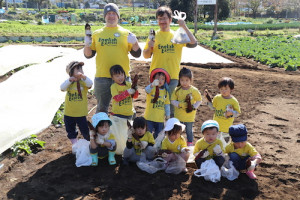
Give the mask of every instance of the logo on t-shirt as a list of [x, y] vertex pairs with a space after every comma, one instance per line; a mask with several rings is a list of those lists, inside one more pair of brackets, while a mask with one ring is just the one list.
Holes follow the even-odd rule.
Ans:
[[114, 34], [115, 37], [120, 37], [120, 33], [117, 32], [115, 33]]
[[117, 39], [115, 38], [109, 38], [103, 39], [105, 38], [99, 38], [98, 42], [99, 42], [101, 46], [116, 46], [117, 44]]
[[159, 43], [158, 47], [159, 51], [160, 49], [162, 53], [174, 53], [175, 51], [174, 45], [172, 44], [173, 45], [166, 44], [168, 45], [160, 45]]

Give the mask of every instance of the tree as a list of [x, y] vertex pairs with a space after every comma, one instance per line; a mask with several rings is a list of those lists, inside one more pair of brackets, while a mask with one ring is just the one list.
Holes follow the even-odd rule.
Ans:
[[253, 18], [256, 18], [257, 12], [258, 14], [258, 9], [262, 2], [260, 1], [262, 0], [248, 0], [246, 5], [249, 10], [252, 10]]
[[2, 9], [3, 5], [3, 0], [0, 0], [0, 9]]

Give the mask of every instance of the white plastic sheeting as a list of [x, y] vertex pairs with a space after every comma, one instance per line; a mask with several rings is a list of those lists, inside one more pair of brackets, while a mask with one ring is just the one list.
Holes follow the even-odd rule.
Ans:
[[[0, 129], [0, 153], [11, 147], [15, 142], [24, 138], [32, 134], [36, 134], [49, 126], [55, 114], [59, 107], [64, 101], [65, 93], [60, 90], [60, 84], [69, 77], [64, 69], [68, 63], [74, 60], [78, 61], [82, 61], [86, 64], [83, 67], [85, 74], [93, 80], [95, 73], [95, 59], [86, 59], [83, 55], [83, 50], [75, 50], [74, 54], [55, 59], [52, 62], [30, 66], [13, 74], [10, 78], [5, 81], [0, 83], [0, 92], [1, 96], [0, 101], [0, 118], [1, 122]], [[47, 51], [42, 51], [36, 55], [31, 55], [31, 57], [35, 57], [41, 54], [47, 54]], [[15, 54], [10, 56], [11, 60], [19, 56]]]
[[77, 52], [76, 51], [76, 50], [71, 48], [55, 47], [44, 47], [25, 45], [9, 45], [11, 46], [7, 46], [0, 48], [0, 56], [1, 60], [0, 65], [0, 76], [1, 76], [14, 69], [28, 64], [43, 63], [55, 57], [69, 54]]

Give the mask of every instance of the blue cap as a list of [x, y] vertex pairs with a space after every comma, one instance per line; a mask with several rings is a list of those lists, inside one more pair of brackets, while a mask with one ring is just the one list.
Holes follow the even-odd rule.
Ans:
[[95, 113], [97, 114], [93, 115], [92, 120], [92, 124], [94, 127], [95, 129], [96, 127], [100, 121], [105, 121], [103, 120], [108, 121], [109, 121], [110, 126], [112, 125], [112, 121], [111, 120], [105, 112], [98, 112], [100, 113]]
[[229, 127], [229, 133], [231, 137], [233, 142], [242, 142], [247, 141], [247, 129], [244, 124], [240, 124], [236, 125], [233, 125]]
[[204, 122], [201, 127], [201, 131], [203, 134], [203, 131], [207, 128], [212, 127], [216, 127], [218, 132], [219, 130], [219, 125], [217, 121], [213, 120], [208, 120]]

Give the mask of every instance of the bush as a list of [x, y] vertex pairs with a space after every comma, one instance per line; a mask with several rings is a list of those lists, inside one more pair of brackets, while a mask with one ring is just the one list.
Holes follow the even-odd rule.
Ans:
[[274, 20], [270, 18], [270, 20], [269, 18], [266, 22], [266, 24], [273, 24]]

